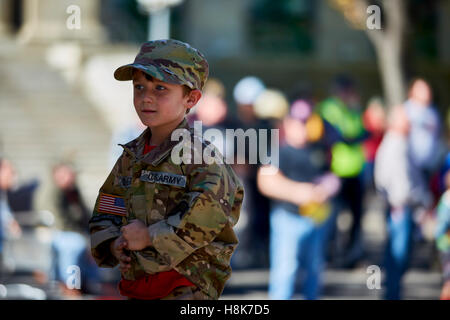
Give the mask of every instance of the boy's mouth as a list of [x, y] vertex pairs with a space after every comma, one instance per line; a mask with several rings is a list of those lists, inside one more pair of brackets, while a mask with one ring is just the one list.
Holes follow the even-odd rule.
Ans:
[[151, 114], [157, 112], [154, 110], [141, 110], [142, 113]]

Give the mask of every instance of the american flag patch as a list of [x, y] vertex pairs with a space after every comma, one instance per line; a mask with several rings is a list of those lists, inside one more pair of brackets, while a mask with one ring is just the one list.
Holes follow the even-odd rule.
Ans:
[[123, 197], [116, 196], [102, 193], [101, 192], [98, 207], [98, 212], [123, 216], [126, 216], [127, 211], [126, 210], [125, 203]]

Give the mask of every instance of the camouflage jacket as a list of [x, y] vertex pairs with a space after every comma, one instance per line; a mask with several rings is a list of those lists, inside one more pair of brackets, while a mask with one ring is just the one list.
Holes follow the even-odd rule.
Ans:
[[[144, 143], [151, 135], [150, 129], [146, 129], [138, 138], [122, 146], [124, 150], [99, 192], [92, 217], [89, 222], [92, 255], [100, 267], [114, 267], [119, 263], [109, 250], [110, 242], [120, 235], [120, 227], [133, 219], [139, 219], [148, 226], [152, 246], [139, 251], [131, 251], [131, 270], [121, 275], [124, 279], [133, 280], [147, 273], [152, 274], [173, 269], [186, 277], [212, 298], [217, 299], [222, 292], [226, 281], [231, 275], [230, 259], [238, 243], [233, 227], [237, 223], [244, 194], [242, 184], [228, 164], [205, 164], [174, 164], [170, 152], [179, 142], [168, 137], [162, 144], [143, 156]], [[177, 128], [187, 128], [191, 139], [198, 139], [184, 119]], [[210, 144], [202, 140], [201, 144], [203, 148]]]

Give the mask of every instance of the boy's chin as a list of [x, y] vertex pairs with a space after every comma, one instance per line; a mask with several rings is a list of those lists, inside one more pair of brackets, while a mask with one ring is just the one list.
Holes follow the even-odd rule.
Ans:
[[183, 118], [179, 119], [172, 119], [165, 121], [166, 120], [156, 119], [150, 119], [146, 117], [140, 117], [141, 122], [146, 126], [152, 128], [168, 126], [172, 126], [175, 124], [177, 124], [183, 120]]
[[141, 122], [146, 126], [149, 127], [158, 126], [158, 121], [155, 119], [149, 119], [149, 117], [140, 117]]

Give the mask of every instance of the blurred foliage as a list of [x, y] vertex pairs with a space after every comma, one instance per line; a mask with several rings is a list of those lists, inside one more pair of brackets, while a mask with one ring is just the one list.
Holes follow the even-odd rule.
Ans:
[[140, 11], [138, 5], [137, 0], [101, 0], [101, 5], [102, 9], [100, 18], [108, 33], [109, 40], [113, 42], [143, 43], [147, 38], [147, 34], [148, 24], [147, 15]]
[[[252, 0], [249, 10], [249, 37], [255, 52], [262, 52], [270, 54], [295, 52], [305, 54], [314, 54], [315, 21], [319, 1], [309, 0]], [[106, 27], [111, 42], [126, 42], [139, 43], [146, 40], [147, 30], [147, 16], [139, 10], [137, 0], [102, 0], [101, 21]], [[408, 17], [410, 22], [408, 32], [411, 50], [417, 58], [435, 60], [438, 54], [437, 45], [438, 10], [439, 0], [408, 0]], [[363, 2], [359, 0], [327, 0], [328, 4], [341, 12], [354, 28], [360, 28], [358, 15], [367, 13], [358, 6]], [[172, 12], [171, 21], [173, 36], [181, 35], [186, 24], [183, 17], [188, 0]], [[379, 5], [383, 9], [380, 0], [368, 0], [366, 3]]]
[[171, 37], [177, 39], [185, 41], [184, 39], [185, 31], [184, 33], [185, 14], [188, 9], [187, 8], [189, 0], [185, 0], [179, 5], [172, 7], [170, 17]]
[[439, 0], [409, 0], [409, 4], [408, 13], [411, 27], [410, 34], [412, 40], [411, 44], [415, 53], [416, 53], [417, 58], [421, 58], [433, 61], [438, 58], [437, 40]]
[[309, 53], [313, 51], [314, 45], [314, 40], [313, 31], [316, 1], [310, 0], [254, 0], [250, 8], [249, 16], [250, 18], [250, 37], [253, 46], [256, 52], [261, 51], [269, 53], [278, 52], [290, 52], [295, 51], [303, 53]]
[[[365, 21], [366, 14], [365, 9], [365, 5], [364, 1], [358, 0], [328, 0], [328, 4], [335, 9], [341, 12], [342, 14], [352, 27], [356, 29], [362, 30], [366, 28]], [[366, 4], [372, 4], [370, 1]]]
[[[414, 57], [433, 61], [438, 57], [437, 38], [439, 0], [407, 0], [407, 17], [409, 22], [407, 28], [407, 40], [409, 48], [408, 53], [413, 53]], [[340, 11], [353, 28], [360, 29], [364, 29], [365, 25], [366, 5], [379, 5], [382, 15], [382, 26], [386, 23], [383, 17], [383, 8], [381, 0], [369, 0], [365, 1], [357, 0], [328, 0], [329, 4], [334, 8]]]

